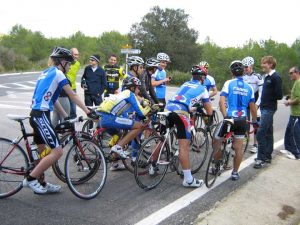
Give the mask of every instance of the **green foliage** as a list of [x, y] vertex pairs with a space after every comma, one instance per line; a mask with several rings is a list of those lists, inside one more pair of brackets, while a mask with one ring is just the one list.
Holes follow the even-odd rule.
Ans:
[[185, 82], [191, 80], [191, 74], [188, 72], [182, 72], [175, 70], [171, 72], [168, 72], [167, 70], [167, 76], [171, 76], [172, 77], [172, 81], [171, 81], [170, 85], [174, 85], [179, 86], [183, 84]]
[[190, 69], [191, 65], [197, 62], [200, 55], [201, 49], [196, 43], [198, 36], [198, 32], [193, 29], [188, 28], [188, 19], [189, 15], [185, 14], [184, 10], [180, 9], [175, 10], [173, 9], [162, 9], [155, 5], [150, 11], [150, 12], [143, 17], [141, 22], [132, 25], [129, 37], [134, 46], [142, 50], [141, 57], [148, 58], [155, 55], [159, 52], [166, 52], [171, 58], [172, 64], [170, 64], [169, 69], [176, 69], [182, 71], [187, 71]]

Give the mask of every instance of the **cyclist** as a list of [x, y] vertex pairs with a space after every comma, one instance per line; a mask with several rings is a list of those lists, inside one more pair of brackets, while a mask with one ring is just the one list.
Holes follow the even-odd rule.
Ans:
[[190, 142], [191, 135], [190, 128], [190, 112], [195, 110], [194, 105], [199, 102], [202, 101], [207, 114], [212, 116], [212, 107], [209, 99], [209, 95], [206, 89], [200, 82], [201, 76], [208, 74], [206, 68], [199, 66], [193, 66], [191, 72], [192, 76], [192, 80], [184, 83], [179, 89], [176, 93], [174, 97], [169, 100], [166, 106], [166, 109], [173, 112], [170, 115], [170, 126], [176, 125], [177, 131], [177, 137], [179, 141], [179, 158], [181, 165], [183, 169], [184, 178], [183, 182], [183, 186], [188, 187], [201, 187], [203, 183], [203, 180], [195, 179], [191, 174], [189, 158]]
[[104, 66], [104, 69], [106, 73], [107, 83], [107, 87], [105, 91], [105, 97], [109, 96], [109, 94], [117, 94], [119, 91], [120, 82], [124, 79], [125, 75], [126, 75], [124, 69], [117, 64], [117, 56], [113, 54], [111, 54], [108, 59], [108, 64]]
[[74, 102], [89, 116], [95, 118], [97, 115], [89, 111], [89, 110], [84, 104], [78, 96], [72, 89], [65, 75], [74, 59], [70, 51], [67, 49], [60, 47], [55, 47], [50, 56], [55, 66], [52, 66], [42, 72], [38, 79], [32, 99], [30, 124], [33, 128], [34, 132], [34, 141], [37, 145], [40, 154], [45, 148], [47, 144], [52, 150], [50, 154], [41, 159], [34, 169], [31, 172], [28, 177], [23, 180], [23, 186], [31, 188], [36, 194], [43, 194], [49, 192], [54, 193], [60, 191], [61, 186], [48, 183], [44, 181], [40, 184], [38, 180], [48, 168], [62, 156], [63, 150], [60, 144], [57, 134], [51, 124], [50, 115], [50, 111], [52, 111], [54, 106], [60, 111], [64, 118], [68, 116], [57, 100], [60, 92], [63, 89], [71, 99]]
[[[243, 77], [244, 81], [251, 85], [253, 89], [255, 98], [255, 103], [258, 110], [260, 104], [262, 91], [263, 81], [263, 80], [262, 76], [258, 73], [255, 72], [253, 68], [254, 64], [254, 60], [252, 57], [248, 56], [243, 59], [242, 62], [244, 66], [244, 75]], [[256, 135], [257, 131], [255, 129], [254, 136], [254, 140], [253, 147], [250, 151], [250, 152], [255, 153], [257, 152], [257, 142]], [[249, 120], [250, 118], [250, 112], [248, 108], [248, 112], [247, 116]], [[260, 119], [259, 117], [258, 117], [257, 118], [258, 123]]]
[[[209, 93], [209, 96], [210, 98], [216, 95], [218, 91], [216, 85], [215, 80], [212, 76], [207, 74], [205, 79], [206, 80], [202, 81], [202, 85], [204, 85], [207, 89]], [[208, 74], [209, 66], [208, 62], [204, 61], [201, 61], [199, 64], [199, 66], [202, 66], [206, 68], [207, 70], [207, 72]]]
[[127, 58], [126, 63], [128, 65], [129, 69], [128, 74], [127, 73], [126, 77], [137, 77], [137, 78], [143, 73], [144, 69], [144, 61], [141, 57], [137, 56], [131, 56]]
[[[234, 124], [230, 127], [234, 134], [233, 146], [235, 153], [233, 165], [233, 170], [231, 176], [231, 180], [238, 180], [239, 178], [238, 170], [243, 156], [243, 150], [242, 148], [246, 130], [247, 130], [247, 108], [249, 105], [251, 113], [254, 127], [257, 124], [256, 117], [257, 119], [255, 103], [254, 94], [252, 87], [243, 80], [244, 67], [242, 61], [237, 60], [230, 63], [230, 68], [232, 75], [236, 78], [226, 81], [221, 91], [219, 104], [220, 106], [220, 110], [224, 118], [230, 118], [234, 119]], [[216, 153], [214, 159], [217, 160], [221, 152], [221, 148], [222, 138], [227, 131], [226, 123], [224, 120], [216, 129], [216, 130], [213, 142], [213, 148]], [[226, 108], [226, 100], [227, 102], [228, 108]]]
[[168, 63], [170, 63], [170, 57], [165, 53], [159, 53], [157, 54], [157, 58], [160, 62], [160, 65], [153, 75], [152, 76], [152, 86], [155, 87], [155, 90], [157, 98], [160, 103], [166, 104], [165, 95], [166, 97], [166, 83], [171, 81], [171, 77], [167, 77], [167, 75], [165, 69]]
[[111, 153], [115, 153], [123, 159], [127, 158], [127, 156], [123, 150], [124, 146], [132, 140], [139, 134], [140, 130], [144, 125], [136, 119], [128, 119], [128, 113], [136, 112], [138, 119], [145, 119], [147, 114], [151, 111], [150, 106], [142, 107], [137, 97], [139, 95], [141, 83], [139, 79], [135, 77], [128, 77], [123, 80], [123, 85], [124, 91], [116, 95], [112, 95], [104, 100], [102, 104], [99, 106], [98, 110], [101, 117], [99, 124], [102, 127], [107, 128], [110, 133], [115, 134], [121, 129], [130, 130], [123, 139], [119, 140], [118, 143], [111, 148]]
[[148, 59], [147, 59], [145, 64], [146, 68], [146, 69], [139, 77], [139, 78], [141, 81], [141, 93], [142, 97], [143, 97], [151, 102], [151, 104], [157, 104], [159, 103], [153, 86], [152, 87], [151, 77], [155, 72], [159, 66], [160, 65], [160, 61], [153, 57], [152, 57]]

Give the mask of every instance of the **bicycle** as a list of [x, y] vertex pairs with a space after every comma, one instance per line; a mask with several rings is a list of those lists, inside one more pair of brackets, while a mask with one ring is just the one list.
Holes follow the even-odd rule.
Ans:
[[[234, 123], [234, 119], [224, 119], [225, 124], [223, 125], [227, 126], [227, 132], [224, 134], [222, 144], [221, 151], [217, 150], [213, 150], [210, 156], [206, 171], [205, 180], [206, 185], [208, 188], [212, 187], [215, 182], [217, 178], [223, 171], [229, 169], [228, 165], [233, 147], [233, 131], [231, 131], [231, 127]], [[248, 144], [249, 140], [249, 131], [247, 130], [245, 134], [245, 136], [246, 144]], [[253, 124], [249, 121], [246, 122], [250, 125]], [[217, 156], [220, 159], [215, 159], [213, 158]], [[243, 147], [245, 153], [245, 146], [243, 146]], [[255, 128], [253, 131], [250, 132], [254, 132]], [[243, 145], [245, 144], [245, 142], [244, 141]]]
[[[135, 165], [134, 173], [136, 182], [137, 182], [138, 186], [145, 190], [150, 190], [156, 187], [163, 179], [168, 170], [169, 165], [171, 172], [176, 171], [178, 175], [183, 174], [179, 165], [179, 149], [171, 146], [173, 145], [172, 141], [174, 141], [176, 136], [176, 127], [169, 127], [169, 115], [173, 112], [167, 111], [169, 112], [158, 112], [159, 120], [160, 124], [166, 129], [161, 129], [161, 135], [152, 137], [148, 139], [143, 144], [138, 154], [137, 158], [137, 162]], [[193, 173], [199, 171], [201, 167], [204, 163], [207, 153], [208, 148], [208, 144], [206, 141], [205, 150], [197, 149], [198, 158], [200, 158], [200, 162], [195, 163], [191, 163], [193, 167], [191, 169]]]
[[[29, 116], [7, 115], [9, 119], [19, 122], [21, 128], [22, 136], [21, 138], [15, 138], [14, 140], [10, 140], [5, 138], [0, 138], [0, 147], [1, 151], [0, 162], [0, 178], [1, 185], [0, 194], [0, 198], [5, 198], [15, 194], [20, 191], [23, 187], [22, 183], [25, 177], [29, 175], [32, 170], [35, 166], [36, 162], [32, 153], [28, 138], [33, 136], [33, 133], [27, 133], [23, 121], [31, 117]], [[95, 176], [95, 169], [100, 167], [99, 159], [92, 167], [91, 160], [86, 157], [87, 154], [81, 154], [83, 156], [79, 161], [78, 159], [77, 170], [83, 165], [82, 161], [86, 161], [89, 166], [89, 171], [75, 179], [73, 181], [69, 187], [73, 186], [71, 185], [81, 184], [90, 180]], [[73, 148], [71, 148], [69, 152], [77, 147], [80, 147], [82, 152], [84, 153], [83, 149], [83, 143], [78, 140], [77, 141]], [[98, 146], [95, 150], [97, 157], [101, 156], [101, 151]], [[20, 144], [23, 139], [25, 145], [26, 151], [22, 148]], [[94, 196], [99, 193], [103, 186], [101, 188], [97, 193], [93, 192]], [[86, 140], [89, 142], [91, 140]], [[106, 179], [106, 172], [105, 177]], [[73, 193], [72, 189], [70, 188]]]

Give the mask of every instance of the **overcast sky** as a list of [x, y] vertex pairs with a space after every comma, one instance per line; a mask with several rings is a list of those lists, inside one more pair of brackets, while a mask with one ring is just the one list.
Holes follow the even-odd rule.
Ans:
[[85, 35], [98, 37], [102, 32], [116, 30], [123, 34], [128, 33], [132, 24], [140, 21], [143, 16], [149, 12], [151, 7], [158, 5], [162, 8], [184, 9], [186, 14], [190, 16], [189, 23], [189, 27], [199, 31], [199, 43], [203, 43], [207, 36], [216, 44], [223, 47], [230, 46], [240, 46], [250, 39], [258, 41], [270, 39], [290, 45], [298, 38], [300, 38], [300, 0], [278, 0], [274, 1], [268, 0], [186, 0], [90, 0], [83, 1], [77, 0], [1, 0], [0, 15], [0, 33], [8, 34], [14, 24], [20, 24], [33, 31], [40, 31], [47, 37], [67, 37], [73, 34], [77, 31], [82, 31]]

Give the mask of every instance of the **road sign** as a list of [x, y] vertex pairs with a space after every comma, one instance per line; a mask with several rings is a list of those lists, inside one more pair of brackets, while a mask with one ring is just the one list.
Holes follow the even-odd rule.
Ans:
[[121, 53], [124, 54], [140, 54], [141, 52], [141, 50], [139, 49], [121, 49]]

